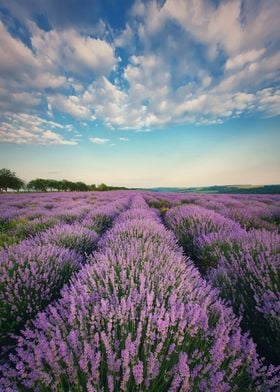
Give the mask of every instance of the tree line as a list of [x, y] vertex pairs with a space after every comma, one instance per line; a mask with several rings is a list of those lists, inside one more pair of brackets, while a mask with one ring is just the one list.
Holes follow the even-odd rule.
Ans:
[[16, 173], [8, 169], [4, 168], [0, 170], [0, 192], [7, 192], [9, 189], [17, 191], [23, 190], [30, 191], [38, 191], [42, 192], [53, 191], [104, 191], [126, 189], [128, 189], [124, 187], [120, 187], [110, 186], [103, 183], [99, 185], [94, 184], [88, 185], [80, 181], [74, 182], [67, 180], [62, 180], [46, 179], [38, 178], [30, 181], [26, 183], [16, 175]]

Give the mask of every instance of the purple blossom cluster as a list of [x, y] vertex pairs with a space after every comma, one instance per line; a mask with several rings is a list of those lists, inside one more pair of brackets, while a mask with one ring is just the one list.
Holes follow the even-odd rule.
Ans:
[[[212, 242], [224, 238], [228, 238], [232, 236], [239, 236], [246, 232], [239, 224], [213, 211], [194, 205], [184, 205], [170, 209], [165, 216], [165, 221], [168, 227], [172, 229], [187, 253], [195, 260], [201, 252], [201, 241], [205, 240], [205, 250], [207, 250], [208, 240]], [[205, 268], [209, 268], [208, 257], [205, 258], [206, 265], [199, 264], [199, 266], [202, 270]]]
[[[19, 333], [20, 329], [40, 311], [44, 309], [51, 301], [58, 298], [62, 287], [69, 281], [74, 272], [78, 271], [86, 258], [96, 247], [99, 235], [95, 232], [79, 224], [76, 217], [76, 223], [70, 224], [63, 223], [57, 218], [48, 218], [47, 216], [30, 220], [24, 217], [8, 223], [8, 227], [18, 231], [21, 230], [22, 237], [29, 236], [29, 238], [16, 245], [6, 247], [0, 251], [0, 342], [2, 347], [1, 354], [5, 356], [15, 341], [15, 334]], [[120, 210], [129, 204], [130, 196], [126, 196], [117, 201], [107, 202], [107, 212], [116, 217]], [[49, 226], [54, 226], [44, 231]]]
[[63, 288], [60, 299], [47, 307], [45, 311], [38, 314], [31, 326], [27, 326], [18, 338], [15, 353], [10, 356], [10, 362], [2, 366], [1, 388], [6, 391], [24, 390], [67, 391], [174, 391], [272, 391], [280, 383], [274, 367], [264, 368], [258, 359], [254, 342], [241, 332], [238, 321], [231, 310], [219, 299], [218, 294], [201, 276], [190, 260], [185, 258], [173, 234], [161, 224], [157, 213], [149, 208], [140, 194], [131, 199], [130, 209], [121, 213], [99, 242], [99, 249], [88, 258], [88, 262], [72, 280], [70, 285]]
[[92, 210], [86, 215], [81, 223], [84, 226], [92, 230], [94, 230], [98, 233], [101, 234], [110, 227], [112, 223], [114, 218], [122, 211], [126, 208], [129, 202], [130, 197], [124, 197], [105, 205], [101, 206]]
[[19, 332], [20, 328], [23, 327], [26, 321], [31, 319], [51, 301], [57, 297], [61, 288], [69, 279], [73, 273], [78, 270], [82, 259], [76, 252], [52, 245], [35, 246], [27, 240], [20, 244], [11, 246], [7, 249], [3, 249], [0, 253], [0, 340], [1, 344], [8, 343], [13, 334]]
[[44, 231], [58, 223], [65, 224], [71, 224], [78, 223], [99, 233], [108, 228], [116, 214], [122, 210], [130, 197], [127, 192], [119, 191], [115, 192], [109, 192], [105, 194], [100, 192], [82, 193], [78, 194], [60, 193], [36, 194], [24, 194], [14, 195], [4, 194], [0, 195], [0, 247], [4, 247]]
[[232, 219], [238, 222], [247, 230], [254, 228], [260, 229], [275, 230], [279, 229], [280, 218], [280, 199], [279, 195], [244, 195], [200, 194], [187, 194], [165, 193], [158, 196], [151, 192], [146, 195], [146, 199], [149, 204], [158, 208], [163, 203], [169, 203], [171, 207], [180, 204], [194, 204], [209, 209], [213, 210], [228, 218]]
[[32, 220], [26, 219], [28, 218], [19, 219], [15, 220], [10, 226], [10, 233], [18, 238], [19, 240], [24, 239], [28, 237], [37, 235], [38, 233], [46, 230], [54, 226], [59, 222], [56, 218], [48, 217], [44, 217], [40, 216], [42, 217], [35, 218]]
[[229, 301], [236, 312], [242, 316], [242, 324], [244, 328], [249, 329], [262, 354], [274, 363], [280, 364], [280, 353], [279, 353], [280, 341], [280, 237], [277, 233], [264, 230], [252, 230], [247, 233], [234, 242], [216, 244], [213, 250], [215, 257], [218, 261], [216, 268], [213, 268], [208, 271], [208, 278], [211, 280], [212, 284], [220, 289], [221, 296]]
[[99, 237], [98, 237], [97, 233], [92, 230], [86, 228], [77, 223], [73, 224], [59, 224], [54, 227], [47, 230], [37, 235], [33, 238], [33, 242], [37, 244], [48, 244], [55, 245], [74, 250], [79, 253], [85, 257], [93, 251], [96, 247], [97, 242]]
[[197, 265], [215, 287], [219, 288], [221, 297], [228, 301], [238, 315], [242, 316], [242, 327], [246, 330], [250, 330], [261, 354], [274, 363], [280, 363], [279, 349], [280, 343], [280, 281], [279, 277], [280, 263], [280, 237], [275, 231], [259, 230], [253, 230], [247, 231], [241, 228], [238, 223], [211, 210], [207, 210], [201, 207], [185, 206], [176, 207], [168, 211], [165, 217], [166, 223], [174, 232], [187, 253], [191, 254]]

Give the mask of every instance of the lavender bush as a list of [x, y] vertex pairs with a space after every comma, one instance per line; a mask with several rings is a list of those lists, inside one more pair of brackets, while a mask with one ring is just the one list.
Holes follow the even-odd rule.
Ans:
[[[213, 211], [196, 206], [190, 206], [184, 205], [182, 206], [173, 208], [168, 211], [165, 216], [165, 221], [168, 227], [172, 229], [176, 235], [184, 249], [193, 259], [197, 259], [199, 253], [200, 247], [198, 242], [201, 237], [210, 235], [215, 236], [223, 236], [223, 238], [234, 235], [235, 236], [241, 235], [244, 231], [239, 224]], [[206, 259], [206, 265], [199, 263], [199, 267], [204, 271], [209, 266], [207, 265], [208, 261]]]
[[81, 224], [89, 229], [94, 230], [99, 234], [101, 234], [110, 227], [112, 223], [114, 218], [122, 211], [126, 208], [130, 200], [129, 196], [124, 198], [108, 204], [95, 209], [89, 212], [85, 217]]
[[93, 251], [96, 246], [98, 238], [97, 233], [93, 231], [83, 227], [81, 225], [77, 224], [70, 225], [66, 224], [59, 224], [52, 228], [34, 237], [34, 242], [44, 244], [51, 244], [56, 245], [74, 250], [85, 256]]
[[216, 248], [215, 255], [219, 261], [217, 267], [209, 271], [208, 276], [212, 283], [220, 289], [222, 297], [230, 301], [235, 311], [242, 315], [242, 324], [246, 330], [249, 328], [260, 350], [268, 359], [274, 363], [280, 363], [279, 347], [280, 342], [280, 236], [276, 233], [265, 231], [253, 230], [241, 238], [236, 242], [229, 243], [226, 252], [222, 247]]
[[218, 214], [201, 208], [184, 206], [170, 210], [166, 215], [166, 223], [173, 229], [181, 243], [185, 246], [186, 251], [191, 251], [198, 265], [215, 287], [219, 288], [221, 296], [231, 304], [237, 314], [242, 316], [242, 325], [244, 329], [250, 331], [261, 353], [274, 363], [280, 363], [279, 352], [278, 348], [280, 343], [280, 310], [279, 306], [280, 300], [280, 278], [279, 274], [280, 260], [280, 238], [277, 233], [264, 230], [254, 230], [247, 232], [230, 220], [222, 217]]
[[51, 245], [36, 246], [28, 241], [25, 241], [20, 244], [12, 246], [0, 252], [0, 341], [2, 345], [10, 334], [19, 332], [20, 328], [39, 311], [45, 307], [48, 303], [58, 296], [60, 290], [74, 272], [78, 269], [81, 259], [75, 252]]
[[37, 235], [38, 233], [46, 230], [56, 225], [57, 224], [57, 220], [53, 218], [43, 217], [39, 217], [41, 218], [36, 218], [32, 220], [28, 220], [14, 221], [9, 232], [20, 240], [28, 237]]

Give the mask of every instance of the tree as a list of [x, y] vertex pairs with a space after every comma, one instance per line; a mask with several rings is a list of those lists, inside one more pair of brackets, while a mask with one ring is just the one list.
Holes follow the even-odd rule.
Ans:
[[67, 180], [63, 180], [61, 181], [60, 182], [60, 190], [64, 191], [68, 191], [71, 190], [72, 185], [73, 183]]
[[6, 193], [8, 189], [13, 189], [18, 190], [24, 187], [24, 183], [21, 179], [16, 176], [15, 172], [13, 172], [10, 170], [5, 168], [1, 168], [3, 169], [0, 169], [0, 190], [1, 192], [6, 191]]
[[10, 186], [11, 189], [16, 190], [19, 192], [20, 189], [24, 189], [25, 188], [25, 184], [24, 181], [19, 178], [15, 177], [12, 181], [11, 185]]
[[51, 190], [51, 191], [55, 189], [58, 190], [59, 188], [59, 181], [51, 179], [45, 180], [46, 182], [46, 184], [47, 188]]
[[87, 191], [89, 190], [88, 186], [84, 183], [79, 181], [80, 182], [76, 182], [75, 184], [77, 192], [78, 191]]
[[43, 179], [34, 179], [36, 180], [32, 180], [27, 184], [27, 188], [30, 190], [38, 190], [43, 192], [47, 191], [47, 181]]
[[99, 185], [98, 184], [97, 190], [100, 191], [107, 191], [108, 189], [107, 185], [103, 183]]

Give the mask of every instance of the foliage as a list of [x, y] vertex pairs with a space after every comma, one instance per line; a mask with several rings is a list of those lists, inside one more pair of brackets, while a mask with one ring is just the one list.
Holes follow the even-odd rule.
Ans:
[[0, 255], [0, 299], [1, 303], [0, 318], [0, 342], [2, 343], [13, 333], [18, 332], [21, 327], [40, 310], [52, 300], [58, 296], [61, 288], [69, 279], [73, 272], [77, 270], [81, 259], [75, 252], [54, 246], [50, 245], [36, 246], [31, 242], [25, 241], [20, 244], [11, 246], [7, 249], [1, 250]]
[[[26, 186], [27, 191], [38, 191], [42, 192], [53, 191], [69, 191], [73, 192], [78, 191], [102, 191], [119, 190], [126, 189], [125, 187], [121, 187], [109, 186], [103, 183], [97, 186], [94, 184], [88, 185], [81, 181], [74, 182], [67, 180], [63, 180], [47, 179], [37, 178], [37, 179], [30, 180]], [[8, 169], [2, 168], [4, 169], [0, 169], [0, 192], [6, 191], [10, 189], [19, 191], [21, 189], [25, 189], [25, 184], [24, 181], [17, 177], [16, 174]]]
[[88, 191], [92, 190], [99, 191], [107, 191], [115, 189], [126, 189], [122, 187], [116, 187], [108, 186], [105, 184], [100, 184], [99, 186], [91, 185], [87, 185], [83, 182], [79, 181], [78, 182], [74, 182], [66, 180], [58, 181], [60, 180], [46, 179], [40, 179], [31, 180], [27, 185], [27, 189], [29, 190], [45, 192], [49, 190], [50, 191]]
[[3, 168], [1, 169], [0, 170], [0, 192], [7, 191], [7, 189], [11, 189], [19, 191], [22, 188], [24, 188], [25, 183], [21, 179], [16, 176], [15, 172], [12, 172], [8, 169]]

